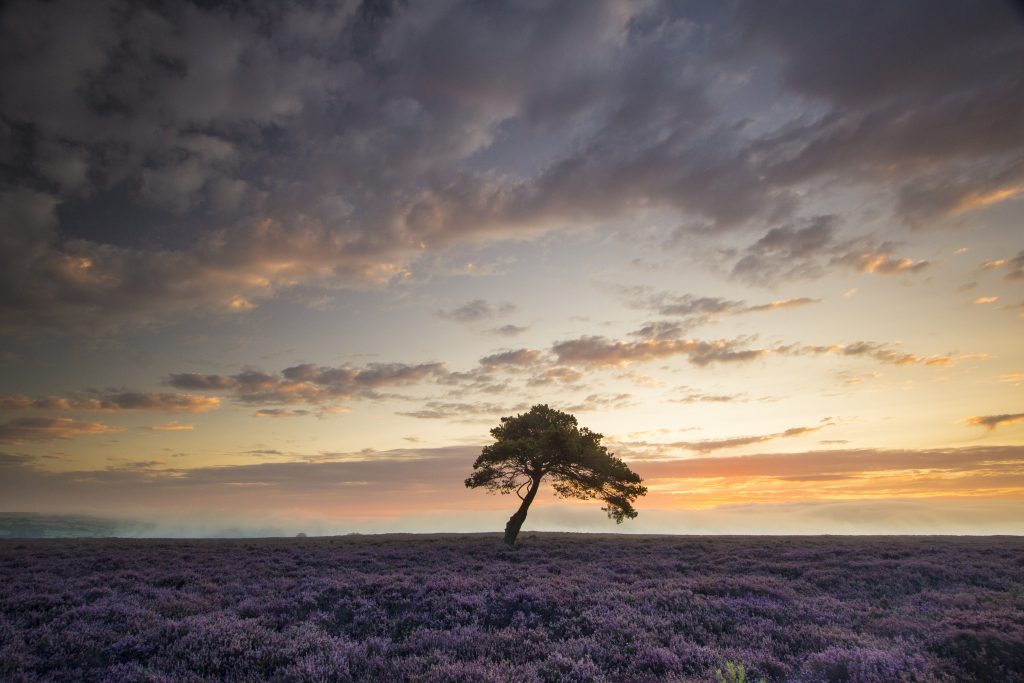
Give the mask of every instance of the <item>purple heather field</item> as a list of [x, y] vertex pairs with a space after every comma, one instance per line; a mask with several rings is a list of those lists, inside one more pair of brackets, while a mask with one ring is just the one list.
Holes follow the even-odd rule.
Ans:
[[381, 536], [242, 540], [6, 540], [0, 544], [0, 681], [712, 681], [727, 661], [745, 665], [747, 680], [818, 682], [1024, 681], [1024, 539], [1017, 537], [701, 537], [527, 534], [516, 550], [504, 549], [496, 535]]

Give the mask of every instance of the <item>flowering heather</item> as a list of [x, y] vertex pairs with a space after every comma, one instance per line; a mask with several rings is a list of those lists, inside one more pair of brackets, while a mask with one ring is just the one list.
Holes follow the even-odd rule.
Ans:
[[517, 550], [505, 549], [496, 535], [404, 536], [245, 540], [41, 540], [0, 542], [0, 681], [116, 681], [712, 681], [727, 662], [743, 665], [748, 681], [887, 683], [906, 681], [1024, 681], [1024, 539], [927, 537], [665, 537], [526, 534]]

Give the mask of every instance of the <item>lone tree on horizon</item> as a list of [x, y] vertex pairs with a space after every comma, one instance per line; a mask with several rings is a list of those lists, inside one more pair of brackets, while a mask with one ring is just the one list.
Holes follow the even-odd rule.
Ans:
[[523, 502], [505, 526], [504, 543], [513, 546], [543, 479], [548, 476], [559, 498], [600, 499], [607, 504], [602, 509], [618, 523], [638, 515], [631, 502], [648, 491], [638, 475], [600, 443], [602, 435], [579, 426], [574, 416], [541, 404], [533, 406], [529, 412], [511, 417], [502, 417], [499, 425], [490, 431], [496, 442], [485, 446], [473, 465], [474, 473], [464, 481], [469, 488], [485, 487], [489, 493], [516, 494]]

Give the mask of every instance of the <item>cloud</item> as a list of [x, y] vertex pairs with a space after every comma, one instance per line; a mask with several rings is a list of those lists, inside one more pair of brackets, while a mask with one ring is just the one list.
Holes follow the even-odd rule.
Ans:
[[25, 442], [48, 441], [58, 439], [64, 440], [82, 436], [109, 434], [121, 431], [120, 429], [103, 423], [78, 421], [67, 418], [23, 417], [0, 423], [0, 442], [18, 443]]
[[642, 338], [669, 339], [679, 338], [684, 331], [723, 316], [739, 315], [800, 307], [812, 304], [820, 303], [820, 299], [813, 299], [806, 297], [790, 298], [752, 305], [740, 300], [731, 300], [718, 297], [707, 297], [690, 294], [675, 295], [667, 292], [652, 292], [648, 287], [634, 287], [624, 290], [632, 307], [651, 311], [663, 316], [680, 318], [680, 321], [662, 321], [649, 323], [631, 334]]
[[571, 404], [561, 409], [569, 413], [586, 412], [601, 410], [611, 410], [629, 407], [637, 405], [636, 401], [632, 401], [633, 397], [630, 393], [608, 394], [603, 394], [595, 393], [587, 396], [579, 402]]
[[523, 349], [512, 350], [493, 354], [486, 356], [480, 359], [480, 364], [486, 367], [491, 368], [505, 366], [529, 367], [537, 364], [541, 358], [541, 352], [536, 350], [523, 348]]
[[665, 445], [670, 448], [683, 449], [704, 453], [712, 451], [736, 448], [783, 438], [797, 437], [818, 431], [823, 427], [795, 427], [776, 433], [763, 435], [736, 437], [695, 441], [680, 441]]
[[526, 332], [529, 328], [524, 326], [520, 326], [509, 324], [485, 330], [485, 333], [497, 336], [508, 337], [515, 337]]
[[511, 406], [506, 406], [501, 404], [484, 402], [476, 403], [457, 402], [427, 401], [423, 408], [415, 411], [397, 412], [398, 415], [422, 419], [455, 419], [473, 421], [496, 421], [502, 416], [518, 411], [525, 410], [528, 406], [522, 403]]
[[[457, 1], [428, 7], [327, 2], [266, 8], [184, 4], [21, 3], [4, 10], [0, 112], [10, 139], [9, 186], [0, 198], [0, 328], [7, 332], [52, 329], [96, 333], [128, 326], [161, 324], [200, 309], [239, 314], [294, 287], [369, 287], [407, 279], [414, 262], [450, 248], [617, 220], [644, 208], [659, 209], [700, 230], [756, 224], [799, 232], [784, 222], [809, 212], [821, 184], [866, 190], [905, 223], [919, 225], [1012, 199], [1024, 182], [1024, 105], [1014, 68], [1024, 55], [1013, 6], [993, 2], [978, 11], [951, 0], [905, 2], [882, 18], [871, 6], [798, 10], [782, 2], [747, 2], [711, 8], [664, 2], [629, 4], [599, 0], [580, 4], [540, 2], [518, 7]], [[811, 275], [834, 264], [883, 273], [915, 273], [926, 266], [877, 245], [800, 260], [797, 245], [761, 245], [740, 256], [736, 277], [753, 281]]]
[[1024, 250], [1021, 250], [1017, 255], [1008, 261], [1007, 266], [1008, 266], [1005, 278], [1009, 280], [1015, 280], [1024, 279]]
[[687, 404], [692, 403], [727, 403], [742, 400], [743, 396], [739, 394], [716, 394], [690, 391], [681, 396], [668, 399], [670, 402]]
[[180, 431], [194, 431], [194, 426], [190, 424], [183, 424], [176, 422], [161, 424], [145, 426], [145, 428], [150, 431], [165, 432]]
[[764, 354], [765, 350], [741, 348], [742, 340], [720, 340], [712, 341], [657, 339], [647, 339], [637, 342], [611, 341], [601, 336], [584, 336], [579, 338], [556, 343], [551, 347], [559, 363], [601, 367], [620, 367], [635, 363], [647, 362], [682, 355], [692, 364], [703, 367], [712, 363], [744, 362], [756, 359]]
[[34, 398], [20, 395], [10, 395], [0, 396], [0, 410], [46, 410], [98, 412], [141, 411], [201, 413], [216, 409], [220, 404], [220, 398], [203, 396], [162, 392], [122, 392], [112, 391], [102, 392], [95, 391], [70, 394], [65, 396], [50, 396]]
[[333, 367], [304, 364], [286, 368], [279, 373], [270, 374], [255, 370], [248, 370], [232, 375], [207, 375], [192, 373], [176, 373], [167, 377], [167, 383], [175, 388], [225, 393], [237, 401], [252, 405], [264, 404], [319, 403], [348, 400], [354, 397], [372, 398], [376, 396], [376, 389], [389, 386], [409, 386], [432, 380], [443, 379], [449, 375], [444, 363], [405, 364], [401, 363], [372, 363], [362, 368], [350, 366]]
[[576, 369], [568, 366], [557, 365], [545, 369], [540, 373], [533, 376], [526, 382], [529, 387], [546, 386], [553, 384], [573, 384], [580, 381], [584, 377], [583, 373]]
[[1006, 272], [1004, 276], [1005, 280], [1015, 280], [1024, 279], [1024, 250], [1021, 250], [1017, 255], [1009, 259], [1002, 258], [986, 261], [981, 266], [982, 270], [991, 270], [1006, 267]]
[[437, 311], [437, 316], [443, 319], [461, 323], [472, 323], [508, 315], [517, 311], [518, 307], [509, 302], [505, 302], [497, 304], [492, 304], [483, 299], [475, 299], [453, 309]]
[[972, 426], [981, 426], [986, 428], [990, 431], [1003, 424], [1009, 424], [1024, 420], [1024, 413], [1019, 413], [1015, 414], [1005, 414], [978, 416], [973, 416], [966, 418], [965, 423]]
[[636, 308], [650, 310], [664, 316], [701, 319], [706, 320], [717, 316], [742, 314], [800, 307], [821, 302], [820, 300], [802, 297], [778, 300], [765, 303], [751, 305], [743, 301], [726, 299], [718, 297], [701, 297], [690, 294], [676, 295], [665, 292], [651, 292], [647, 287], [636, 287], [625, 290], [631, 297], [631, 305]]
[[865, 236], [844, 239], [839, 237], [839, 217], [834, 215], [820, 215], [796, 225], [772, 228], [759, 239], [744, 249], [730, 271], [734, 278], [758, 285], [770, 285], [789, 280], [820, 278], [836, 267], [851, 268], [859, 272], [882, 275], [915, 274], [929, 267], [930, 262], [902, 257], [893, 254], [899, 245], [890, 241], [878, 243]]
[[628, 334], [643, 339], [651, 339], [660, 341], [665, 340], [674, 340], [680, 338], [686, 330], [682, 324], [677, 322], [663, 321], [649, 322], [648, 324]]
[[847, 345], [837, 344], [827, 346], [817, 345], [803, 345], [795, 344], [778, 346], [772, 349], [776, 353], [795, 356], [832, 354], [837, 355], [859, 357], [868, 357], [887, 364], [904, 365], [947, 366], [957, 360], [954, 356], [947, 354], [934, 355], [925, 357], [895, 349], [892, 345], [874, 342], [859, 341]]
[[278, 418], [301, 417], [311, 415], [311, 411], [301, 409], [291, 410], [287, 409], [265, 408], [257, 410], [253, 414], [254, 417], [263, 418]]

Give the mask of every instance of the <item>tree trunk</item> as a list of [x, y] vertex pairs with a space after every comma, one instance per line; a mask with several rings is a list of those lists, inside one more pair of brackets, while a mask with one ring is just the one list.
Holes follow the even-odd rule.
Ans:
[[529, 489], [516, 513], [512, 515], [505, 528], [504, 542], [511, 547], [514, 547], [519, 532], [527, 516], [528, 509], [532, 502], [539, 487], [540, 477], [534, 477]]

